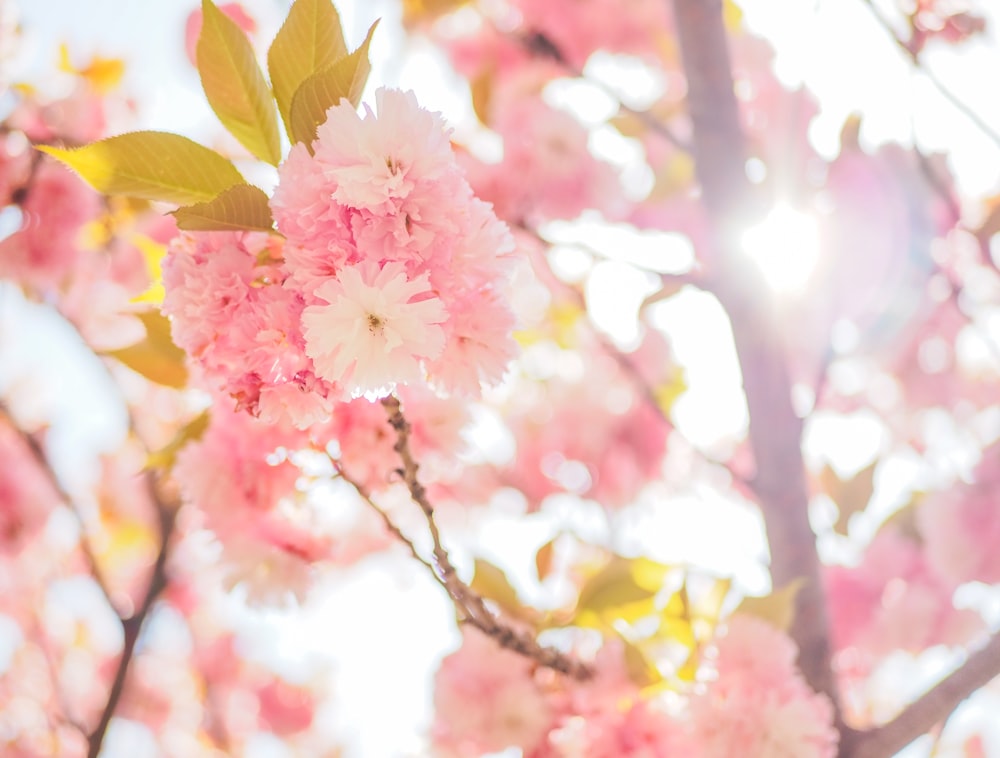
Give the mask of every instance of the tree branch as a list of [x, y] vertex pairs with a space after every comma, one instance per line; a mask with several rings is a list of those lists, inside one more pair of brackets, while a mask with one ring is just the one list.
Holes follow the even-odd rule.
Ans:
[[946, 719], [968, 696], [1000, 674], [1000, 634], [994, 634], [983, 647], [970, 654], [962, 665], [901, 711], [895, 718], [883, 725], [854, 735], [853, 748], [849, 755], [853, 758], [881, 758], [895, 754], [915, 739]]
[[836, 709], [838, 700], [830, 662], [831, 655], [824, 593], [814, 535], [808, 520], [808, 493], [801, 449], [802, 421], [795, 414], [791, 400], [791, 382], [779, 327], [770, 308], [768, 291], [759, 273], [742, 251], [740, 241], [755, 199], [745, 173], [745, 142], [740, 123], [720, 0], [673, 0], [675, 19], [687, 81], [696, 171], [711, 226], [708, 269], [713, 272], [713, 290], [728, 314], [741, 369], [749, 417], [749, 438], [757, 470], [752, 484], [764, 517], [771, 556], [771, 576], [776, 587], [801, 577], [805, 582], [797, 597], [797, 611], [790, 633], [799, 648], [799, 665], [808, 684], [829, 696]]
[[955, 95], [921, 60], [918, 52], [896, 33], [892, 26], [871, 0], [861, 0], [868, 8], [878, 23], [890, 37], [903, 54], [913, 65], [915, 69], [922, 73], [937, 91], [968, 119], [986, 136], [1000, 147], [1000, 134], [975, 111], [967, 104]]
[[562, 66], [569, 75], [586, 82], [598, 88], [618, 103], [620, 111], [637, 119], [643, 126], [664, 139], [678, 150], [687, 153], [691, 153], [691, 146], [677, 135], [650, 112], [635, 109], [622, 102], [621, 95], [608, 85], [600, 81], [586, 76], [584, 72], [577, 69], [567, 60], [557, 45], [548, 37], [541, 33], [536, 32], [530, 34], [517, 36], [517, 40], [528, 52], [539, 58], [549, 58]]
[[447, 552], [442, 545], [440, 533], [434, 515], [434, 509], [427, 496], [425, 489], [418, 479], [418, 466], [409, 448], [410, 427], [403, 414], [398, 399], [391, 396], [381, 400], [388, 415], [388, 422], [396, 432], [395, 450], [401, 458], [402, 466], [397, 472], [406, 485], [412, 498], [424, 513], [432, 539], [434, 560], [437, 575], [465, 621], [496, 641], [500, 646], [531, 659], [540, 665], [579, 679], [588, 679], [592, 673], [588, 666], [558, 650], [540, 645], [532, 634], [504, 623], [486, 607], [484, 600], [459, 578]]
[[56, 495], [71, 512], [75, 518], [80, 528], [79, 546], [90, 572], [112, 610], [117, 614], [108, 585], [88, 539], [86, 525], [82, 512], [74, 499], [62, 485], [41, 443], [37, 437], [19, 425], [4, 403], [0, 401], [0, 419], [20, 436], [39, 469], [45, 476]]
[[174, 502], [166, 502], [160, 495], [152, 472], [147, 472], [146, 479], [151, 499], [156, 505], [160, 523], [160, 540], [157, 555], [143, 600], [137, 612], [129, 618], [121, 618], [124, 636], [123, 648], [108, 697], [97, 725], [88, 740], [88, 758], [98, 758], [108, 727], [122, 696], [128, 671], [135, 652], [135, 647], [144, 624], [156, 600], [167, 584], [166, 567], [170, 541], [174, 530], [177, 507]]
[[337, 461], [333, 461], [338, 476], [352, 486], [369, 506], [381, 519], [387, 530], [406, 546], [414, 559], [425, 566], [434, 578], [444, 589], [448, 589], [446, 585], [436, 571], [433, 565], [421, 556], [412, 540], [407, 537], [391, 518], [387, 512], [373, 500], [370, 492], [359, 482], [351, 477]]

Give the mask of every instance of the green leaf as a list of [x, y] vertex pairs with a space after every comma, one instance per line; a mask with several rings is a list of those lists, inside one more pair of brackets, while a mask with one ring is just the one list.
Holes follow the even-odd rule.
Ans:
[[805, 582], [803, 578], [799, 577], [764, 597], [745, 597], [735, 612], [753, 615], [766, 621], [782, 631], [788, 631], [795, 617], [795, 605], [798, 592], [802, 589]]
[[886, 518], [876, 531], [876, 535], [886, 529], [894, 530], [900, 535], [920, 545], [925, 541], [917, 524], [916, 517], [919, 505], [926, 497], [926, 492], [916, 491], [911, 494], [910, 500]]
[[623, 654], [626, 671], [630, 680], [639, 688], [644, 688], [659, 684], [663, 679], [662, 675], [655, 665], [651, 662], [639, 646], [618, 634], [623, 646]]
[[469, 587], [481, 596], [494, 602], [506, 613], [512, 617], [534, 623], [536, 619], [536, 614], [522, 604], [515, 590], [504, 572], [499, 568], [486, 560], [477, 558], [474, 564], [474, 575]]
[[204, 21], [196, 50], [197, 64], [203, 88], [210, 105], [222, 123], [247, 150], [260, 159], [276, 166], [281, 160], [280, 140], [274, 103], [269, 87], [259, 66], [252, 46], [246, 35], [235, 22], [219, 10], [211, 0], [202, 0]]
[[352, 53], [337, 60], [305, 79], [292, 97], [290, 109], [290, 129], [293, 142], [302, 142], [310, 147], [316, 136], [317, 127], [326, 120], [328, 110], [346, 98], [355, 109], [360, 101], [371, 67], [368, 57], [368, 51], [373, 34], [379, 22], [375, 21], [370, 28], [362, 45]]
[[290, 139], [295, 140], [292, 132], [290, 114], [293, 95], [307, 78], [348, 54], [339, 16], [334, 6], [327, 0], [296, 0], [291, 7], [268, 52], [268, 69], [279, 111]]
[[696, 681], [698, 668], [698, 656], [693, 650], [681, 666], [675, 671], [674, 676], [682, 682], [690, 684]]
[[820, 473], [820, 485], [838, 507], [838, 517], [833, 527], [834, 531], [846, 536], [850, 517], [866, 508], [874, 491], [874, 476], [879, 460], [877, 459], [868, 466], [858, 471], [848, 479], [841, 479], [828, 464]]
[[584, 583], [580, 591], [576, 609], [577, 623], [584, 625], [593, 625], [587, 615], [592, 614], [602, 619], [634, 621], [654, 612], [654, 600], [670, 567], [644, 558], [627, 559], [620, 556], [615, 556]]
[[152, 453], [147, 457], [146, 468], [158, 468], [166, 471], [173, 467], [177, 455], [187, 444], [201, 439], [209, 425], [210, 417], [208, 411], [204, 411], [181, 428], [166, 446]]
[[233, 164], [221, 155], [182, 136], [163, 132], [141, 131], [114, 136], [73, 150], [39, 145], [37, 149], [55, 158], [75, 171], [98, 192], [111, 195], [123, 195], [183, 205], [208, 201], [227, 188], [244, 180]]
[[548, 576], [552, 568], [555, 539], [552, 539], [541, 546], [536, 553], [535, 559], [536, 575], [541, 582]]
[[172, 342], [170, 335], [170, 324], [167, 318], [157, 311], [148, 311], [137, 315], [146, 327], [147, 337], [142, 341], [129, 347], [106, 353], [153, 382], [178, 389], [185, 387], [187, 382], [187, 372], [185, 364], [185, 353]]
[[469, 81], [471, 99], [474, 111], [481, 123], [488, 126], [490, 122], [490, 108], [495, 71], [491, 67]]
[[676, 644], [684, 646], [689, 652], [693, 651], [697, 643], [696, 635], [692, 625], [692, 614], [688, 594], [685, 583], [674, 593], [670, 597], [661, 612], [660, 625], [654, 636], [657, 640], [668, 640]]
[[180, 208], [173, 212], [179, 229], [194, 231], [221, 230], [249, 230], [272, 231], [274, 222], [271, 214], [267, 196], [261, 189], [249, 184], [237, 184], [225, 190], [210, 201]]

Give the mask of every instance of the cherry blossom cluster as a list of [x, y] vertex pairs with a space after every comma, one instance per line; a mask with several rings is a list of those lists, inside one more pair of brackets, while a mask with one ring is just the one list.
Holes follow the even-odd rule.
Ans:
[[621, 644], [607, 642], [594, 660], [594, 676], [588, 681], [552, 680], [510, 652], [498, 650], [493, 642], [473, 630], [465, 631], [461, 648], [444, 659], [436, 677], [434, 742], [441, 755], [464, 758], [516, 747], [532, 758], [616, 758], [684, 755], [694, 758], [727, 758], [734, 755], [830, 758], [836, 754], [837, 734], [832, 726], [833, 710], [827, 697], [812, 692], [795, 667], [796, 646], [785, 634], [761, 619], [738, 614], [728, 619], [727, 630], [714, 641], [712, 677], [685, 697], [671, 701], [642, 691], [629, 676]]
[[272, 206], [282, 238], [256, 233], [200, 233], [180, 235], [172, 244], [164, 266], [165, 310], [172, 318], [175, 341], [193, 357], [210, 380], [223, 387], [253, 413], [273, 420], [286, 414], [302, 429], [327, 417], [334, 404], [364, 395], [383, 396], [401, 384], [428, 384], [439, 393], [476, 396], [484, 383], [499, 382], [516, 349], [510, 334], [514, 322], [504, 291], [513, 240], [487, 204], [475, 198], [454, 156], [442, 118], [419, 107], [413, 94], [381, 88], [376, 95], [376, 111], [367, 108], [363, 118], [345, 102], [331, 108], [312, 145], [296, 144], [281, 167]]

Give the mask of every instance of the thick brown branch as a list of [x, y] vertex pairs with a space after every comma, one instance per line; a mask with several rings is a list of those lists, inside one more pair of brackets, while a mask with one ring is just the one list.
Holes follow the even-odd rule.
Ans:
[[533, 660], [540, 665], [579, 679], [589, 678], [592, 672], [586, 665], [558, 650], [540, 645], [532, 634], [507, 624], [490, 611], [482, 598], [460, 579], [443, 545], [434, 514], [434, 509], [418, 476], [418, 466], [409, 447], [410, 427], [403, 414], [398, 399], [390, 396], [381, 401], [388, 414], [388, 421], [395, 431], [397, 439], [394, 448], [400, 457], [403, 466], [397, 472], [405, 483], [413, 500], [423, 511], [432, 539], [434, 561], [437, 575], [466, 623], [470, 624], [492, 638], [501, 646]]
[[123, 648], [107, 700], [97, 725], [89, 738], [88, 758], [98, 758], [109, 726], [122, 696], [129, 668], [134, 656], [135, 647], [144, 624], [156, 600], [167, 584], [166, 566], [169, 552], [169, 546], [174, 529], [177, 508], [175, 503], [168, 503], [161, 497], [151, 471], [146, 477], [151, 498], [156, 504], [160, 522], [160, 540], [156, 559], [150, 577], [148, 586], [138, 611], [130, 617], [121, 619], [124, 637]]
[[854, 736], [853, 749], [848, 753], [841, 753], [852, 758], [882, 758], [895, 754], [915, 739], [946, 719], [968, 696], [1000, 674], [1000, 634], [995, 634], [985, 646], [970, 654], [963, 664], [903, 710], [893, 719], [884, 725]]
[[801, 448], [802, 421], [794, 413], [786, 356], [778, 325], [774, 322], [765, 285], [740, 248], [740, 238], [754, 199], [745, 171], [745, 145], [738, 112], [720, 0], [672, 0], [687, 82], [696, 170], [713, 235], [707, 263], [714, 276], [713, 290], [728, 314], [741, 367], [749, 417], [749, 437], [757, 471], [753, 484], [764, 517], [771, 555], [771, 575], [776, 587], [800, 577], [804, 580], [791, 633], [799, 647], [799, 664], [809, 685], [838, 702], [831, 667], [825, 601], [814, 535], [808, 520], [808, 494]]

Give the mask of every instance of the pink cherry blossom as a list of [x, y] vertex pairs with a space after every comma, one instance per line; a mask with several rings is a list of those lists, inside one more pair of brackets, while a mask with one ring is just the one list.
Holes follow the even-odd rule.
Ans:
[[478, 396], [482, 384], [498, 383], [515, 351], [510, 335], [514, 322], [503, 294], [510, 271], [511, 237], [487, 204], [475, 198], [452, 152], [446, 127], [440, 115], [421, 109], [412, 93], [381, 89], [376, 94], [376, 111], [366, 108], [363, 118], [345, 102], [331, 108], [310, 150], [296, 145], [279, 169], [279, 183], [271, 202], [278, 227], [286, 237], [282, 270], [283, 288], [305, 303], [301, 321], [304, 351], [318, 380], [339, 386], [343, 398], [389, 392], [397, 385], [430, 381], [438, 390]]
[[738, 754], [750, 758], [831, 758], [836, 755], [838, 735], [832, 724], [833, 708], [825, 696], [812, 692], [795, 667], [796, 649], [794, 643], [782, 632], [759, 619], [738, 615], [729, 619], [727, 633], [717, 641], [716, 678], [691, 699], [692, 726], [701, 758], [729, 758]]
[[959, 645], [969, 641], [982, 627], [982, 619], [973, 611], [955, 609], [952, 603], [955, 583], [939, 576], [930, 566], [927, 557], [919, 544], [889, 526], [878, 533], [869, 546], [860, 565], [856, 567], [832, 566], [826, 568], [826, 581], [830, 608], [832, 641], [838, 650], [854, 649], [855, 668], [865, 669], [878, 659], [896, 649], [919, 652], [935, 644]]
[[[636, 497], [650, 476], [658, 471], [666, 448], [665, 423], [657, 410], [634, 391], [632, 381], [611, 358], [595, 355], [579, 375], [569, 377], [555, 376], [543, 382], [518, 383], [519, 391], [510, 398], [505, 420], [516, 438], [517, 448], [514, 460], [499, 473], [501, 481], [522, 490], [533, 510], [550, 494], [565, 491], [593, 499], [610, 509], [625, 507]], [[616, 388], [612, 395], [605, 390], [608, 385]], [[587, 414], [580, 414], [580, 408], [587, 408]]]
[[493, 203], [500, 217], [515, 222], [576, 218], [585, 209], [599, 210], [612, 219], [619, 217], [625, 209], [619, 177], [611, 165], [594, 157], [588, 149], [588, 131], [570, 114], [550, 107], [539, 97], [519, 99], [499, 114], [493, 126], [504, 140], [503, 160], [497, 164], [481, 163], [468, 156], [465, 161], [473, 188], [480, 197]]
[[517, 355], [517, 347], [511, 335], [514, 324], [514, 317], [508, 304], [495, 292], [485, 288], [478, 291], [472, 291], [451, 304], [450, 317], [444, 325], [446, 339], [442, 353], [427, 365], [432, 383], [455, 393], [474, 396], [478, 395], [482, 384], [499, 384], [509, 363]]
[[64, 285], [71, 274], [81, 254], [78, 237], [84, 224], [98, 216], [102, 206], [100, 197], [79, 178], [65, 167], [51, 160], [43, 159], [36, 169], [25, 199], [21, 205], [22, 221], [20, 230], [0, 241], [0, 276], [9, 277], [40, 289], [53, 291]]
[[36, 464], [30, 452], [14, 430], [5, 424], [0, 424], [0, 456], [5, 461], [0, 470], [0, 555], [12, 550], [18, 553], [43, 526], [57, 500], [57, 496], [42, 470]]
[[199, 367], [209, 384], [224, 389], [253, 414], [263, 413], [267, 419], [288, 418], [302, 428], [329, 414], [331, 385], [316, 376], [306, 352], [300, 321], [305, 302], [294, 290], [280, 286], [286, 276], [277, 259], [282, 249], [277, 238], [258, 233], [213, 232], [181, 235], [172, 241], [162, 267], [166, 293], [162, 310], [171, 317], [173, 339]]
[[575, 68], [582, 68], [590, 54], [597, 50], [630, 54], [658, 61], [660, 53], [673, 33], [667, 6], [657, 0], [627, 0], [623, 2], [612, 0], [517, 0], [516, 4], [523, 15], [523, 24], [528, 30], [542, 34], [554, 44], [564, 58]]
[[971, 483], [959, 483], [946, 491], [932, 495], [919, 505], [917, 522], [924, 540], [927, 558], [934, 570], [948, 581], [956, 583], [979, 581], [994, 584], [1000, 583], [1000, 558], [997, 554], [997, 546], [1000, 542], [1000, 511], [997, 507], [996, 494], [1000, 485], [1000, 443], [995, 443], [984, 451], [982, 460], [974, 472]]
[[461, 647], [443, 660], [435, 678], [433, 741], [439, 755], [455, 758], [472, 758], [514, 746], [529, 751], [539, 743], [552, 725], [552, 713], [543, 693], [533, 678], [531, 661], [501, 648], [492, 640], [470, 627], [464, 627]]
[[62, 140], [81, 143], [98, 139], [105, 135], [108, 101], [100, 97], [87, 80], [77, 80], [69, 95], [50, 101], [41, 101], [29, 95], [10, 116], [8, 124], [14, 129], [21, 130], [34, 143], [49, 143]]
[[367, 392], [384, 393], [398, 383], [421, 379], [421, 360], [438, 357], [444, 345], [444, 333], [439, 325], [448, 318], [442, 302], [430, 292], [427, 273], [409, 281], [401, 264], [391, 263], [380, 269], [369, 263], [358, 267], [344, 267], [338, 277], [320, 286], [314, 294], [328, 304], [307, 306], [302, 316], [307, 354], [312, 358], [319, 376], [344, 388], [346, 394], [357, 396]]
[[376, 112], [366, 105], [363, 119], [352, 107], [343, 103], [330, 109], [326, 122], [318, 128], [314, 158], [334, 188], [330, 197], [343, 206], [371, 211], [379, 215], [397, 213], [405, 207], [406, 200], [422, 185], [430, 185], [456, 172], [450, 147], [449, 134], [440, 115], [419, 108], [414, 93], [382, 88], [376, 94]]
[[301, 446], [304, 440], [300, 433], [284, 425], [266, 424], [245, 414], [226, 410], [224, 405], [217, 405], [208, 428], [202, 439], [185, 447], [178, 456], [174, 472], [186, 500], [199, 509], [205, 525], [213, 531], [221, 543], [224, 581], [227, 586], [244, 585], [251, 601], [261, 603], [283, 603], [290, 595], [301, 600], [310, 586], [312, 565], [329, 554], [333, 538], [319, 530], [308, 506], [302, 503], [295, 485], [301, 471], [288, 460], [283, 451]]
[[623, 646], [614, 640], [605, 643], [592, 663], [593, 677], [586, 681], [560, 681], [561, 688], [550, 692], [550, 699], [559, 716], [545, 743], [529, 758], [668, 758], [675, 755], [698, 755], [695, 746], [691, 743], [686, 724], [678, 715], [667, 711], [664, 700], [642, 693], [627, 672]]

